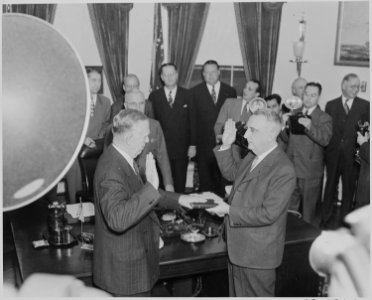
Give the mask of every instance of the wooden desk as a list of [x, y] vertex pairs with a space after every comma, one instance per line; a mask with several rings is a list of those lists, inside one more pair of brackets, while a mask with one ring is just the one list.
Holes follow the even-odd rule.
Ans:
[[[41, 272], [59, 274], [71, 274], [89, 284], [92, 276], [92, 252], [80, 248], [81, 244], [65, 249], [53, 248], [33, 249], [32, 241], [41, 239], [47, 228], [47, 206], [45, 200], [41, 199], [21, 209], [16, 210], [10, 214], [11, 223], [22, 281], [34, 272]], [[311, 269], [308, 262], [308, 252], [313, 239], [319, 235], [320, 231], [292, 215], [288, 215], [286, 243], [283, 262], [278, 271], [277, 296], [293, 296], [304, 297], [317, 296], [318, 282], [318, 277]], [[204, 243], [194, 244], [186, 243], [177, 238], [165, 240], [165, 246], [160, 251], [160, 279], [166, 279], [205, 273], [211, 276], [218, 271], [225, 276], [227, 266], [226, 243], [218, 238], [208, 239]], [[226, 289], [219, 291], [216, 285], [208, 295], [217, 296], [212, 293], [218, 293], [219, 297]], [[84, 231], [93, 232], [93, 224], [84, 224]], [[75, 235], [80, 232], [80, 225], [75, 224], [72, 231]]]

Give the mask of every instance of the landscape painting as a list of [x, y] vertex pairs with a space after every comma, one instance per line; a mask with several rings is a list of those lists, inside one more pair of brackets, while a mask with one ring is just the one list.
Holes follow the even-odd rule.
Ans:
[[337, 29], [335, 60], [335, 65], [369, 66], [369, 5], [368, 1], [358, 1], [356, 2], [340, 2], [339, 7]]

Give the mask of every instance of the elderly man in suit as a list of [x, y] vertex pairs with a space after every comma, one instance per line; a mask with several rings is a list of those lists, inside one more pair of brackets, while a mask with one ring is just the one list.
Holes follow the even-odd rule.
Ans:
[[[149, 124], [150, 130], [149, 139], [140, 155], [135, 159], [139, 167], [140, 175], [145, 179], [146, 159], [147, 154], [151, 152], [154, 156], [161, 175], [161, 181], [163, 184], [166, 191], [174, 192], [174, 187], [171, 169], [165, 140], [163, 132], [159, 122], [155, 119], [149, 118]], [[125, 94], [125, 98], [124, 109], [133, 109], [145, 113], [146, 101], [142, 92], [137, 89], [132, 89]], [[107, 134], [105, 140], [106, 147], [111, 144], [113, 138], [112, 129]]]
[[[90, 116], [87, 133], [84, 141], [84, 145], [91, 148], [96, 148], [96, 140], [103, 139], [110, 124], [110, 109], [111, 103], [110, 99], [101, 94], [98, 93], [101, 87], [102, 76], [95, 68], [89, 68], [87, 71], [91, 102], [90, 103]], [[66, 175], [70, 201], [75, 203], [75, 198], [76, 192], [82, 189], [82, 184], [80, 168], [76, 159]]]
[[281, 263], [283, 255], [286, 229], [287, 211], [290, 197], [295, 187], [296, 177], [293, 165], [287, 156], [278, 145], [276, 140], [282, 126], [279, 116], [270, 110], [264, 109], [257, 111], [249, 118], [245, 135], [251, 152], [242, 160], [238, 160], [232, 155], [231, 147], [236, 135], [235, 123], [230, 118], [226, 123], [222, 139], [222, 145], [215, 148], [214, 152], [223, 176], [234, 183], [227, 203], [223, 202], [214, 208], [208, 209], [209, 212], [225, 217], [225, 225], [227, 242], [229, 281], [229, 290], [230, 296], [247, 297], [274, 297], [276, 274], [276, 269]]
[[194, 105], [194, 112], [196, 120], [197, 132], [196, 144], [197, 148], [197, 160], [199, 173], [200, 187], [200, 191], [212, 191], [222, 196], [224, 195], [224, 190], [222, 182], [222, 178], [215, 158], [213, 154], [213, 149], [216, 144], [216, 136], [214, 132], [214, 126], [221, 108], [227, 98], [236, 98], [237, 95], [235, 89], [220, 81], [220, 72], [218, 63], [213, 60], [209, 60], [203, 64], [203, 75], [204, 81], [191, 89]]
[[152, 288], [158, 279], [159, 273], [159, 221], [153, 209], [158, 203], [166, 208], [175, 209], [180, 205], [190, 208], [190, 202], [203, 200], [193, 196], [180, 195], [158, 190], [159, 180], [156, 170], [155, 162], [151, 153], [146, 156], [146, 182], [144, 182], [139, 174], [138, 167], [134, 160], [142, 151], [149, 140], [150, 129], [147, 117], [139, 111], [128, 109], [120, 111], [113, 119], [113, 142], [99, 159], [94, 179], [95, 225], [94, 253], [93, 258], [93, 281], [100, 288], [116, 296], [150, 296]]
[[305, 87], [307, 83], [307, 80], [301, 77], [297, 77], [292, 83], [291, 87], [292, 95], [296, 96], [302, 99], [303, 99]]
[[[139, 89], [140, 87], [140, 82], [138, 78], [135, 74], [129, 74], [125, 75], [123, 82], [123, 88], [124, 96], [122, 100], [120, 99], [113, 103], [111, 107], [110, 121], [112, 122], [113, 118], [116, 114], [120, 112], [120, 110], [124, 109], [125, 95], [125, 93], [129, 92], [134, 89]], [[145, 111], [144, 113], [150, 118], [154, 118], [153, 112], [152, 110], [151, 103], [147, 102], [145, 102]]]
[[164, 85], [163, 87], [151, 93], [149, 99], [153, 108], [155, 119], [158, 120], [163, 130], [169, 156], [173, 178], [175, 191], [183, 193], [185, 189], [188, 161], [195, 156], [196, 152], [195, 140], [196, 132], [194, 115], [192, 112], [192, 101], [190, 92], [188, 90], [178, 86], [178, 73], [176, 65], [172, 63], [167, 63], [162, 65], [159, 71], [160, 77]]
[[322, 89], [320, 83], [310, 82], [305, 86], [304, 101], [303, 107], [294, 112], [302, 112], [305, 116], [298, 119], [298, 122], [304, 131], [300, 134], [289, 133], [289, 139], [287, 153], [295, 167], [297, 178], [296, 188], [291, 198], [290, 210], [291, 209], [301, 212], [304, 220], [309, 223], [319, 227], [320, 218], [316, 209], [320, 206], [322, 193], [324, 166], [324, 151], [330, 140], [332, 135], [332, 118], [326, 113], [322, 111], [318, 105]]
[[343, 78], [341, 86], [342, 92], [341, 96], [331, 101], [327, 102], [325, 110], [333, 119], [333, 135], [329, 144], [326, 149], [326, 164], [327, 178], [323, 201], [322, 214], [322, 225], [326, 226], [332, 216], [333, 206], [338, 200], [337, 198], [339, 178], [341, 177], [342, 183], [342, 192], [341, 215], [344, 216], [351, 211], [356, 186], [356, 182], [358, 174], [358, 167], [354, 160], [354, 156], [356, 147], [357, 129], [357, 125], [358, 121], [369, 121], [370, 105], [368, 101], [357, 97], [360, 86], [360, 79], [356, 74], [350, 73]]

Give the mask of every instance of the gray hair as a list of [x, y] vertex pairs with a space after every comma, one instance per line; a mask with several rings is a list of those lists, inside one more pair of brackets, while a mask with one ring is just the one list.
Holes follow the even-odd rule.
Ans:
[[135, 89], [129, 91], [125, 93], [124, 99], [125, 97], [125, 101], [126, 103], [128, 98], [129, 100], [129, 98], [137, 95], [141, 95], [144, 100], [145, 98], [145, 97], [143, 93], [138, 89], [135, 88]]
[[353, 73], [348, 73], [350, 74], [345, 75], [342, 81], [343, 84], [345, 81], [349, 81], [350, 79], [359, 78], [357, 74]]
[[126, 110], [121, 110], [113, 119], [113, 124], [112, 131], [114, 136], [130, 131], [133, 127], [133, 125], [139, 121], [144, 121], [148, 119], [145, 114], [142, 113], [136, 110], [130, 109], [124, 109]]
[[280, 116], [275, 112], [269, 109], [265, 108], [266, 109], [260, 109], [254, 112], [252, 115], [259, 116], [264, 116], [266, 120], [272, 124], [273, 126], [272, 128], [276, 136], [280, 133], [282, 126], [282, 121]]

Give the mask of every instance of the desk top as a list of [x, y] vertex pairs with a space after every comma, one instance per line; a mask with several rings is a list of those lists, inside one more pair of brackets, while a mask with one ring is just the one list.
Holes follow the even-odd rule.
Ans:
[[[42, 199], [22, 208], [10, 213], [11, 224], [14, 238], [17, 256], [19, 263], [21, 276], [24, 281], [30, 274], [37, 272], [44, 272], [58, 274], [71, 274], [79, 278], [92, 276], [92, 266], [93, 252], [88, 250], [82, 250], [80, 241], [77, 245], [70, 248], [33, 248], [32, 241], [42, 239], [47, 230], [47, 205], [46, 200]], [[222, 268], [223, 263], [226, 259], [226, 245], [224, 241], [217, 238], [207, 239], [203, 242], [194, 244], [184, 242], [178, 238], [170, 238], [165, 240], [165, 245], [160, 251], [160, 278], [168, 278], [177, 274], [181, 275], [192, 274], [202, 271], [200, 262], [204, 261], [206, 266], [211, 266], [209, 260], [214, 259], [221, 261], [207, 270]], [[289, 213], [287, 224], [286, 247], [295, 244], [311, 242], [319, 235], [320, 231]], [[83, 230], [87, 232], [94, 232], [94, 224], [84, 223]], [[72, 233], [76, 235], [80, 233], [80, 224], [74, 224]], [[190, 267], [194, 263], [194, 270]], [[171, 267], [173, 271], [169, 271]]]

